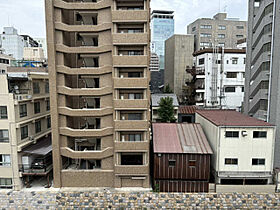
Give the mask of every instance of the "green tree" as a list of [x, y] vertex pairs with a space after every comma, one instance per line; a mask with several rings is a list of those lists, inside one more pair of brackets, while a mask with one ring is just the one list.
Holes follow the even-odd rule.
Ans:
[[174, 117], [174, 112], [173, 99], [170, 97], [164, 97], [166, 98], [161, 98], [159, 105], [158, 114], [160, 118], [161, 122], [175, 122], [176, 120], [175, 115]]
[[167, 84], [166, 87], [165, 87], [163, 92], [166, 93], [173, 93], [173, 91], [170, 86], [171, 85]]

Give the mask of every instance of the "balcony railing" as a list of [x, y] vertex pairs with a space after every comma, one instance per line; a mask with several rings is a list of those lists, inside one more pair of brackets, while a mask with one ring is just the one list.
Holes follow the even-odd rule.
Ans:
[[51, 164], [42, 164], [38, 165], [30, 164], [19, 164], [19, 171], [23, 173], [24, 174], [44, 174], [50, 171], [51, 170], [52, 170], [53, 165]]

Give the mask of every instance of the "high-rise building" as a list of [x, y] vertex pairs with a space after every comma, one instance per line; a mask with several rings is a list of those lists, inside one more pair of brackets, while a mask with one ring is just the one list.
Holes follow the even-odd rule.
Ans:
[[206, 48], [210, 48], [214, 46], [218, 46], [227, 48], [232, 49], [237, 48], [237, 40], [239, 40], [246, 37], [247, 32], [246, 27], [247, 21], [241, 21], [237, 18], [227, 18], [227, 13], [218, 13], [212, 18], [201, 18], [188, 25], [187, 30], [188, 34], [195, 34], [195, 51]]
[[160, 62], [160, 70], [164, 69], [165, 67], [164, 61], [165, 45], [165, 40], [166, 40], [174, 34], [174, 11], [157, 10], [153, 10], [151, 16], [151, 50], [152, 52], [157, 54], [159, 58]]
[[184, 89], [186, 85], [186, 82], [190, 79], [190, 75], [186, 71], [187, 67], [193, 67], [193, 60], [194, 44], [193, 46], [194, 40], [194, 35], [174, 35], [165, 41], [165, 59], [166, 67], [164, 73], [164, 80], [165, 88], [168, 84], [177, 96], [179, 100], [179, 102], [183, 102], [185, 99]]
[[280, 19], [280, 12], [279, 10], [280, 2], [275, 0], [250, 0], [249, 3], [248, 29], [247, 46], [247, 54], [246, 77], [244, 108], [245, 113], [260, 119], [267, 121], [272, 124], [277, 125], [276, 133], [275, 156], [275, 167], [280, 167], [280, 111], [279, 107], [280, 99], [280, 82], [280, 76], [279, 72], [280, 61], [279, 57], [280, 53], [279, 42], [280, 44], [280, 27], [279, 23]]
[[50, 74], [51, 108], [53, 132], [54, 187], [141, 187], [150, 188], [149, 161], [149, 121], [150, 117], [149, 108], [150, 95], [149, 88], [149, 69], [150, 52], [149, 48], [150, 34], [149, 20], [150, 16], [150, 0], [132, 0], [128, 1], [120, 0], [83, 1], [79, 0], [45, 0], [46, 6], [46, 11], [48, 54]]
[[14, 27], [4, 27], [4, 30], [2, 34], [0, 34], [0, 48], [2, 48], [5, 50], [5, 54], [9, 55], [13, 57], [17, 60], [21, 60], [23, 57], [23, 49], [25, 45], [24, 37], [20, 36], [17, 31]]

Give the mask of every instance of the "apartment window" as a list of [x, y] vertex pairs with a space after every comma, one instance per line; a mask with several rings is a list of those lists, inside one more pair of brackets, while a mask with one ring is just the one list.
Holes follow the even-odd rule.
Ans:
[[46, 82], [45, 85], [45, 93], [49, 93], [49, 82]]
[[225, 47], [225, 43], [219, 43], [218, 46], [221, 47]]
[[9, 131], [7, 130], [0, 130], [0, 143], [5, 143], [9, 142]]
[[232, 93], [236, 92], [236, 88], [234, 87], [225, 87], [225, 92], [228, 93]]
[[253, 134], [253, 138], [267, 138], [267, 132], [265, 131], [254, 131]]
[[225, 34], [218, 34], [218, 38], [224, 39], [225, 38]]
[[0, 106], [0, 119], [8, 119], [7, 107], [5, 106]]
[[226, 78], [237, 78], [237, 72], [227, 72], [226, 74]]
[[122, 153], [121, 156], [121, 165], [143, 165], [143, 155], [138, 153]]
[[196, 31], [196, 27], [193, 27], [192, 30], [193, 32]]
[[0, 156], [0, 166], [11, 166], [11, 162], [10, 155], [6, 155], [2, 154]]
[[40, 92], [40, 87], [39, 82], [33, 82], [33, 94], [39, 94]]
[[207, 38], [211, 38], [213, 36], [211, 34], [207, 33], [202, 33], [201, 32], [200, 37]]
[[51, 116], [47, 117], [47, 128], [51, 128], [51, 117], [49, 117]]
[[35, 102], [34, 105], [34, 114], [40, 113], [40, 102]]
[[176, 160], [169, 160], [168, 165], [169, 163], [169, 167], [175, 167], [176, 163]]
[[225, 133], [225, 137], [228, 138], [239, 138], [239, 131], [226, 131]]
[[20, 118], [28, 116], [27, 115], [27, 104], [23, 104], [19, 106]]
[[244, 58], [244, 59], [243, 62], [244, 60], [243, 64], [246, 64], [246, 58]]
[[199, 65], [203, 65], [205, 63], [205, 59], [204, 58], [200, 58], [202, 59], [199, 59]]
[[50, 109], [50, 101], [48, 100], [46, 100], [46, 111], [49, 111]]
[[242, 86], [242, 90], [240, 91], [244, 92], [244, 86]]
[[12, 179], [10, 178], [0, 178], [0, 188], [5, 189], [11, 189], [12, 187]]
[[128, 77], [131, 78], [137, 78], [141, 77], [141, 72], [128, 72]]
[[39, 120], [35, 122], [35, 133], [37, 133], [41, 132], [41, 120]]
[[244, 29], [244, 26], [236, 26], [237, 29]]
[[196, 165], [196, 160], [189, 160], [188, 165], [189, 163], [189, 167], [195, 167]]
[[28, 137], [28, 125], [24, 125], [26, 126], [21, 127], [21, 140], [22, 140]]
[[219, 25], [218, 28], [220, 30], [226, 30], [226, 26], [222, 25]]
[[129, 136], [129, 141], [133, 141], [131, 142], [136, 141], [141, 141], [141, 134], [131, 134], [127, 135]]
[[210, 45], [210, 43], [208, 42], [201, 42], [200, 45], [202, 47], [209, 47]]
[[238, 165], [238, 159], [236, 158], [225, 158], [225, 165]]
[[238, 58], [232, 58], [232, 64], [236, 64], [234, 65], [238, 64]]
[[243, 38], [245, 36], [241, 35], [236, 35], [236, 38]]
[[252, 165], [265, 165], [265, 159], [261, 158], [253, 158], [252, 161]]
[[212, 25], [201, 25], [200, 28], [203, 29], [212, 29]]

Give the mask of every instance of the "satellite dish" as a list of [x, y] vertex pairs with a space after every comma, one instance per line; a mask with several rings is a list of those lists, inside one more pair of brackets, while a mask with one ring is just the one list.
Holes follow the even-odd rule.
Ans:
[[19, 88], [16, 84], [14, 87], [15, 90], [18, 90]]

